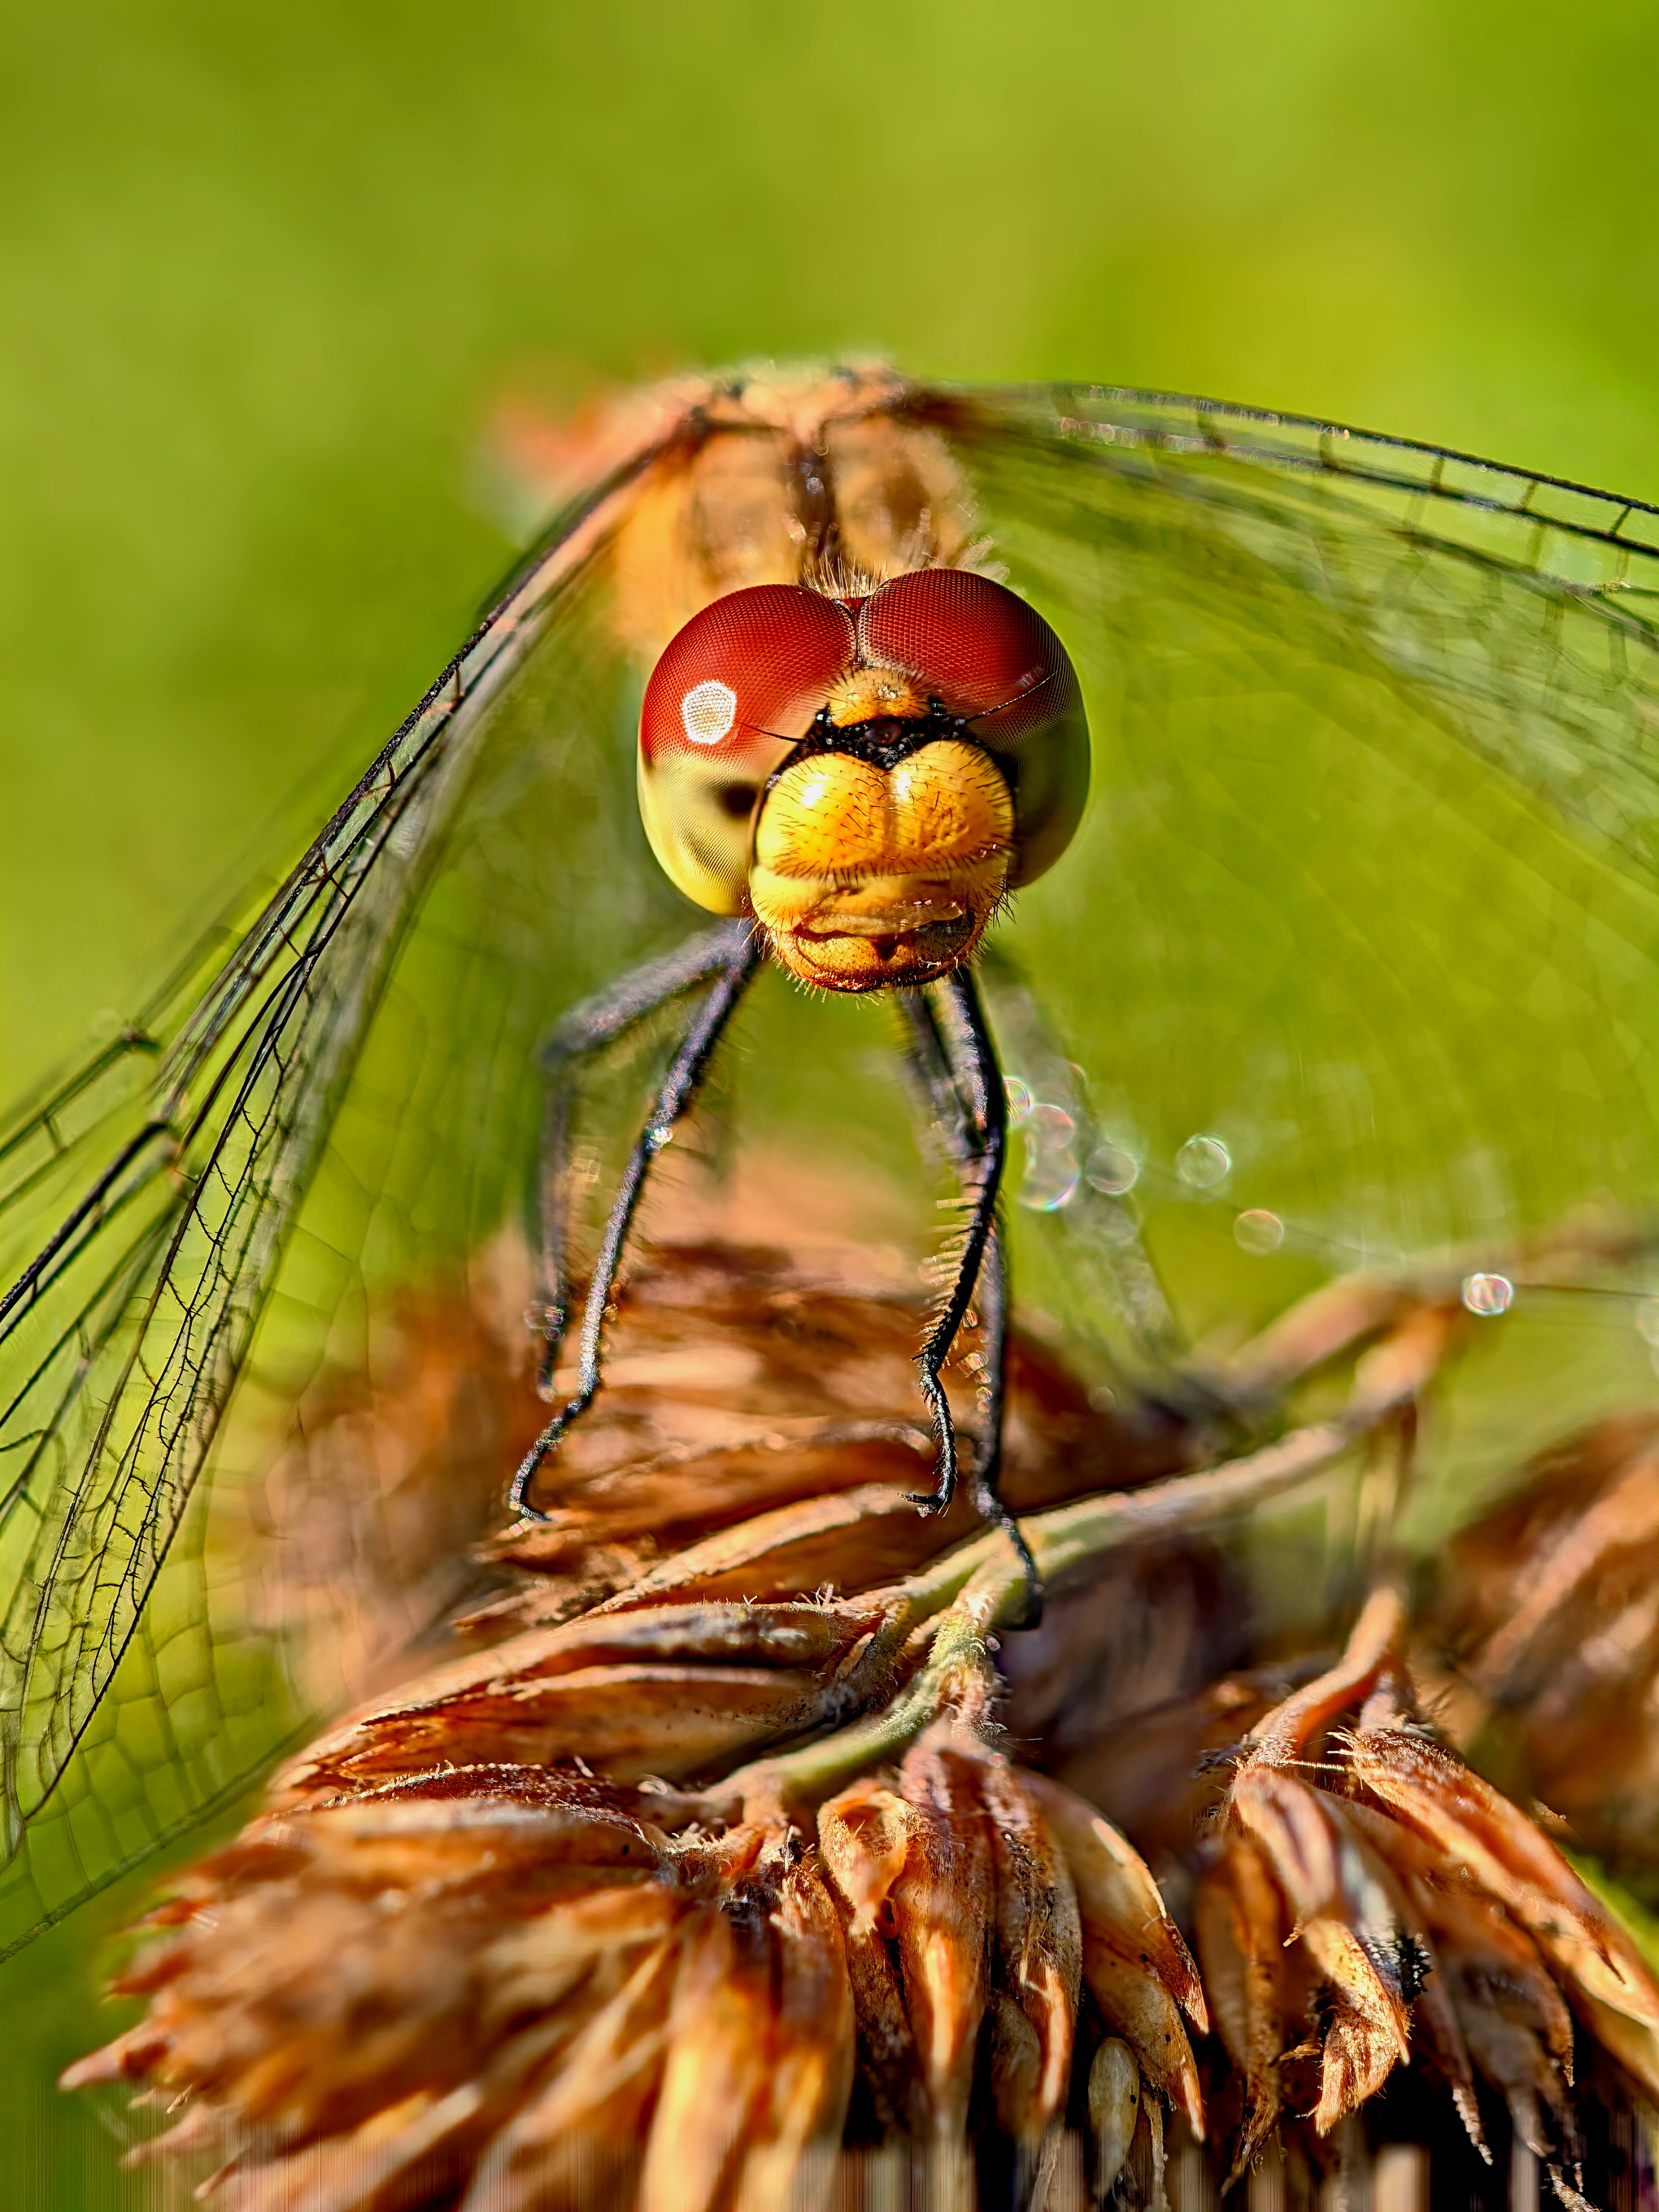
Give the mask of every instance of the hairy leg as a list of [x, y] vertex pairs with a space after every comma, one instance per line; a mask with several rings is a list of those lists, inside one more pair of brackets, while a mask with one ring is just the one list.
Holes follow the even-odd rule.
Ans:
[[764, 936], [752, 923], [734, 921], [717, 926], [665, 958], [636, 969], [611, 989], [575, 1008], [560, 1022], [541, 1055], [548, 1082], [539, 1176], [544, 1295], [538, 1316], [544, 1343], [539, 1380], [548, 1390], [567, 1319], [562, 1188], [574, 1080], [582, 1061], [612, 1043], [655, 1010], [703, 984], [709, 987], [667, 1071], [619, 1182], [589, 1286], [580, 1335], [578, 1389], [548, 1424], [515, 1473], [507, 1498], [511, 1510], [538, 1517], [526, 1496], [541, 1464], [564, 1431], [588, 1407], [600, 1384], [605, 1319], [629, 1231], [653, 1163], [695, 1097], [719, 1038], [763, 957]]
[[929, 990], [901, 993], [901, 1010], [908, 1028], [908, 1056], [962, 1178], [969, 1210], [952, 1281], [918, 1358], [922, 1389], [931, 1412], [939, 1449], [934, 1490], [915, 1501], [934, 1512], [945, 1510], [953, 1496], [958, 1473], [957, 1441], [940, 1373], [975, 1295], [978, 1296], [986, 1366], [981, 1389], [982, 1430], [970, 1478], [975, 1504], [983, 1517], [1004, 1528], [1026, 1569], [1030, 1599], [1023, 1625], [1035, 1626], [1042, 1609], [1041, 1589], [1028, 1547], [999, 1494], [1006, 1362], [1007, 1301], [1006, 1249], [995, 1218], [1007, 1141], [1003, 1081], [971, 976], [960, 971]]

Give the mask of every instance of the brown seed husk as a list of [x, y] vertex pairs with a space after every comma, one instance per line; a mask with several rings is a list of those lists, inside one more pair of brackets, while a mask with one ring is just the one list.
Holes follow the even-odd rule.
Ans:
[[896, 1792], [865, 1781], [821, 1808], [817, 1821], [819, 1848], [830, 1887], [842, 1917], [849, 1980], [855, 2013], [860, 2060], [878, 2125], [884, 2135], [915, 2133], [921, 2124], [921, 2078], [894, 1943], [896, 1928], [890, 1893], [904, 1866], [910, 1845], [910, 1812]]
[[980, 1765], [980, 1789], [988, 1820], [996, 1889], [996, 1929], [1000, 1971], [1010, 1996], [1001, 2000], [1004, 2013], [1012, 2002], [1024, 2026], [1024, 2033], [1007, 2017], [1001, 2027], [1007, 2064], [994, 2067], [994, 2092], [1006, 2130], [1030, 2150], [1037, 2146], [1063, 2111], [1070, 2086], [1076, 2012], [1081, 1972], [1082, 1929], [1076, 1893], [1066, 1860], [1042, 1811], [1040, 1786], [1000, 1758], [988, 1758]]
[[1228, 2054], [1243, 2074], [1244, 2122], [1231, 2174], [1234, 2179], [1249, 2166], [1277, 2122], [1284, 2102], [1279, 2066], [1288, 2045], [1285, 1947], [1286, 1939], [1281, 1895], [1258, 1847], [1243, 1835], [1218, 1837], [1194, 1901], [1195, 1931], [1210, 2003]]
[[1088, 2108], [1094, 2137], [1095, 2187], [1097, 2200], [1104, 2197], [1113, 2188], [1127, 2160], [1136, 2129], [1140, 2100], [1140, 2077], [1138, 2062], [1127, 2044], [1109, 2037], [1101, 2043], [1091, 2064], [1088, 2084]]
[[978, 1787], [978, 1762], [954, 1742], [950, 1727], [923, 1738], [905, 1758], [898, 1785], [912, 1816], [905, 1861], [891, 1890], [896, 1945], [930, 2130], [937, 2141], [951, 2143], [965, 2137], [978, 2034], [987, 2001], [992, 1948], [993, 1863], [988, 1820]]

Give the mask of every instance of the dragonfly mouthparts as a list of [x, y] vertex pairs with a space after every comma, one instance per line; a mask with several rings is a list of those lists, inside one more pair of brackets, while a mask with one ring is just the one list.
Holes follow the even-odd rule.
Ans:
[[797, 933], [813, 939], [842, 935], [881, 939], [963, 919], [968, 910], [962, 900], [942, 896], [939, 900], [913, 901], [890, 906], [878, 913], [827, 910], [814, 916], [811, 921], [797, 925]]

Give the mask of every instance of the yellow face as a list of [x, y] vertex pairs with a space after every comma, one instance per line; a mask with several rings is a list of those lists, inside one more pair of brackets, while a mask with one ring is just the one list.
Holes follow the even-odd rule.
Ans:
[[768, 796], [757, 822], [749, 886], [753, 911], [769, 930], [780, 959], [804, 981], [844, 991], [924, 981], [946, 972], [970, 953], [1006, 890], [1013, 855], [1014, 807], [1006, 781], [986, 753], [971, 744], [946, 739], [932, 743], [885, 769], [848, 753], [806, 757], [784, 770]]
[[933, 568], [896, 579], [859, 602], [841, 603], [793, 586], [763, 586], [727, 595], [689, 623], [662, 655], [647, 689], [641, 726], [641, 804], [648, 836], [670, 876], [697, 902], [720, 913], [754, 913], [781, 963], [805, 982], [854, 992], [933, 981], [968, 959], [1006, 893], [1044, 870], [1070, 840], [1086, 795], [1089, 743], [1074, 672], [1054, 632], [1014, 593], [969, 572]]

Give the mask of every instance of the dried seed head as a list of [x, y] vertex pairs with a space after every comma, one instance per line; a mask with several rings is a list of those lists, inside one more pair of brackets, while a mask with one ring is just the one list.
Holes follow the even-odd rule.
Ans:
[[[1037, 1547], [1097, 1530], [1015, 1693], [1023, 1766], [1004, 1748], [989, 1635], [1018, 1579], [1004, 1539], [957, 1514], [927, 1522], [904, 1499], [932, 1446], [914, 1423], [911, 1304], [840, 1279], [821, 1291], [786, 1257], [703, 1243], [642, 1270], [623, 1302], [613, 1392], [573, 1449], [550, 1524], [511, 1530], [490, 1551], [519, 1587], [470, 1617], [468, 1644], [333, 1727], [279, 1776], [272, 1806], [234, 1845], [179, 1877], [120, 1986], [149, 2001], [148, 2019], [66, 2078], [128, 2081], [182, 2105], [168, 2151], [229, 2158], [225, 2200], [245, 2212], [305, 2202], [356, 2212], [392, 2203], [485, 2212], [756, 2212], [832, 2203], [849, 2128], [879, 2176], [890, 2150], [936, 2206], [969, 2203], [975, 2147], [1000, 2137], [1018, 2192], [1082, 2186], [1083, 2114], [1095, 2197], [1163, 2212], [1167, 2122], [1182, 2174], [1240, 2175], [1278, 2139], [1314, 2166], [1350, 2157], [1351, 2124], [1400, 2067], [1423, 2068], [1484, 2153], [1477, 2084], [1490, 2085], [1570, 2204], [1577, 2185], [1573, 2015], [1591, 2086], [1624, 2075], [1659, 2097], [1659, 1993], [1637, 1953], [1540, 1827], [1421, 1725], [1406, 1670], [1407, 1613], [1391, 1589], [1366, 1606], [1341, 1656], [1205, 1681], [1220, 1645], [1194, 1631], [1220, 1554], [1194, 1550], [1189, 1516], [1226, 1510], [1237, 1468], [1147, 1492], [1158, 1533], [1121, 1573], [1111, 1502], [1026, 1511], [1149, 1470], [1048, 1355], [1017, 1348], [1009, 1485]], [[1389, 1328], [1357, 1382], [1356, 1422], [1396, 1418], [1401, 1395], [1462, 1326], [1437, 1298], [1417, 1310], [1398, 1286], [1285, 1328], [1276, 1355]], [[1098, 1607], [1158, 1613], [1159, 1593], [1187, 1594], [1186, 1630], [1139, 1678], [1157, 1707], [1139, 1712], [1066, 1686], [1099, 1663]], [[376, 1405], [383, 1455], [466, 1392], [437, 1355], [405, 1414]], [[1638, 1440], [1607, 1492], [1634, 1510]], [[1168, 1468], [1192, 1440], [1149, 1424]], [[1538, 1583], [1541, 1621], [1571, 1613]], [[1170, 1905], [1194, 1932], [1201, 1978]]]
[[1650, 1690], [1659, 1668], [1659, 1424], [1646, 1408], [1593, 1425], [1553, 1447], [1525, 1468], [1515, 1489], [1455, 1537], [1443, 1561], [1427, 1639], [1447, 1670], [1444, 1686], [1462, 1741], [1480, 1737], [1499, 1750], [1506, 1778], [1562, 1815], [1579, 1844], [1645, 1889], [1659, 1855], [1659, 1730]]
[[1650, 2096], [1659, 2076], [1659, 1984], [1543, 1832], [1421, 1725], [1397, 1654], [1405, 1621], [1399, 1599], [1385, 1590], [1367, 1606], [1343, 1659], [1258, 1723], [1226, 1796], [1224, 1832], [1206, 1874], [1198, 1923], [1228, 2047], [1248, 2071], [1244, 2143], [1254, 2148], [1280, 2107], [1277, 2073], [1293, 2054], [1266, 2047], [1295, 2024], [1285, 1979], [1273, 1978], [1269, 1951], [1278, 1924], [1285, 1926], [1290, 1966], [1308, 1977], [1316, 2001], [1301, 2010], [1322, 2069], [1314, 2124], [1323, 2134], [1360, 2106], [1416, 2048], [1448, 2088], [1477, 2150], [1486, 2151], [1473, 2081], [1479, 2073], [1505, 2097], [1517, 2134], [1558, 2172], [1559, 2192], [1571, 2199], [1579, 2151], [1568, 2100], [1573, 2046], [1563, 1997]]

